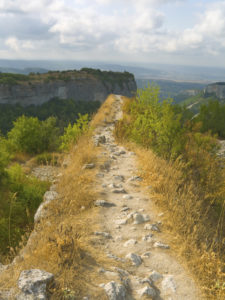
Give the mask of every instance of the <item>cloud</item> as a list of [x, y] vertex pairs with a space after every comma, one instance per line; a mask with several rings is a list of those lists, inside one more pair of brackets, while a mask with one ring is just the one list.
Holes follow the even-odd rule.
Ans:
[[176, 31], [168, 26], [166, 12], [162, 9], [165, 5], [173, 6], [175, 10], [178, 3], [182, 7], [188, 0], [64, 0], [0, 0], [0, 46], [0, 53], [7, 48], [11, 54], [34, 58], [38, 55], [47, 56], [51, 53], [56, 58], [62, 58], [69, 55], [73, 58], [78, 53], [99, 56], [100, 59], [104, 53], [107, 57], [124, 56], [137, 57], [161, 54], [187, 55], [195, 53], [207, 55], [219, 55], [224, 53], [225, 47], [225, 1], [213, 1], [202, 8], [194, 25], [184, 29], [177, 28]]

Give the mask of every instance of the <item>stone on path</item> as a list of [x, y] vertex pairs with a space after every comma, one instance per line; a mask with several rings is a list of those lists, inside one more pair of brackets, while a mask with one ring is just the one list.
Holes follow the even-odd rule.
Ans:
[[99, 206], [104, 207], [112, 207], [116, 206], [114, 203], [103, 200], [96, 200], [95, 202], [95, 206], [98, 206], [101, 207]]
[[163, 290], [165, 291], [170, 290], [174, 293], [176, 292], [176, 285], [174, 281], [174, 277], [171, 275], [167, 275], [165, 276], [164, 277], [164, 278], [161, 284]]
[[84, 169], [91, 169], [95, 168], [95, 164], [93, 163], [89, 163], [91, 164], [86, 164], [81, 168]]
[[144, 241], [148, 242], [152, 242], [153, 240], [153, 234], [147, 234], [149, 235], [145, 235], [142, 239]]
[[134, 222], [134, 224], [141, 224], [150, 220], [150, 217], [148, 215], [137, 213], [136, 212], [133, 216]]
[[97, 236], [101, 236], [108, 239], [111, 239], [112, 237], [109, 233], [105, 232], [95, 232], [93, 233]]
[[43, 200], [49, 202], [58, 198], [59, 196], [59, 194], [55, 191], [46, 191], [43, 197]]
[[124, 225], [128, 222], [127, 221], [126, 219], [119, 219], [115, 221], [115, 224], [118, 225]]
[[123, 182], [125, 178], [124, 177], [123, 175], [115, 175], [114, 178], [117, 182], [118, 181]]
[[106, 284], [101, 285], [101, 287], [103, 287], [107, 295], [109, 300], [125, 300], [126, 298], [126, 290], [124, 286], [114, 281], [112, 281]]
[[140, 297], [148, 296], [152, 298], [154, 298], [156, 296], [156, 292], [155, 289], [154, 289], [151, 287], [147, 286], [137, 291], [137, 292]]
[[170, 248], [169, 245], [165, 244], [161, 242], [155, 242], [154, 245], [155, 248], [168, 249]]
[[134, 253], [129, 253], [125, 258], [131, 261], [133, 265], [137, 266], [141, 265], [142, 261], [141, 257], [138, 255]]
[[160, 232], [160, 230], [157, 224], [146, 224], [144, 227], [145, 230], [150, 230], [158, 232]]
[[128, 247], [133, 246], [138, 243], [137, 240], [133, 239], [131, 239], [129, 240], [124, 243], [124, 247]]
[[133, 196], [129, 195], [124, 195], [123, 198], [124, 200], [128, 200], [133, 199]]
[[149, 279], [150, 279], [154, 282], [159, 280], [163, 278], [163, 275], [162, 275], [156, 271], [155, 271], [151, 272], [151, 274], [149, 275]]
[[120, 194], [126, 194], [127, 193], [125, 189], [121, 188], [120, 189], [116, 189], [112, 191], [113, 193]]
[[40, 300], [38, 299], [43, 300], [47, 299], [46, 290], [47, 284], [48, 284], [52, 281], [54, 277], [53, 274], [47, 272], [42, 270], [36, 269], [33, 269], [29, 270], [25, 270], [21, 272], [18, 282], [18, 286], [21, 291], [22, 289], [22, 291], [17, 298], [19, 300], [26, 300], [30, 299], [35, 300], [35, 299]]

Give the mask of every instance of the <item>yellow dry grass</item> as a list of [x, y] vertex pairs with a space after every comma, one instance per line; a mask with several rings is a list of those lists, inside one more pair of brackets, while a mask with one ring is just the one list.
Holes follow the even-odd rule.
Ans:
[[[118, 141], [131, 150], [137, 152], [138, 163], [143, 180], [143, 185], [148, 186], [150, 195], [159, 210], [164, 212], [163, 224], [171, 239], [172, 246], [180, 260], [192, 273], [203, 292], [206, 299], [225, 299], [225, 255], [224, 251], [225, 241], [225, 213], [225, 186], [221, 194], [222, 207], [219, 215], [214, 213], [214, 209], [202, 196], [194, 181], [185, 182], [183, 174], [183, 163], [178, 159], [174, 162], [169, 162], [157, 156], [150, 150], [136, 144], [127, 142], [124, 138], [123, 130], [125, 125], [129, 123], [129, 104], [131, 99], [123, 97], [123, 120], [116, 129], [115, 133]], [[211, 179], [212, 186], [216, 177]]]
[[97, 197], [97, 192], [95, 189], [95, 170], [83, 170], [82, 167], [85, 163], [96, 162], [97, 150], [92, 143], [90, 135], [86, 135], [81, 138], [75, 148], [70, 154], [71, 163], [69, 167], [63, 171], [58, 188], [61, 198], [56, 202], [52, 202], [49, 207], [50, 216], [46, 218], [39, 224], [35, 226], [35, 235], [32, 236], [32, 243], [27, 245], [22, 252], [23, 256], [17, 257], [15, 264], [11, 265], [7, 271], [3, 272], [0, 276], [0, 290], [6, 289], [15, 285], [21, 271], [27, 269], [36, 268], [43, 269], [55, 275], [55, 282], [51, 289], [52, 299], [65, 299], [66, 289], [70, 289], [76, 298], [75, 299], [85, 296], [85, 292], [90, 291], [98, 298], [104, 299], [103, 292], [94, 286], [93, 282], [98, 283], [98, 274], [95, 269], [100, 265], [104, 264], [105, 259], [100, 250], [98, 245], [91, 244], [91, 235], [97, 226], [97, 209], [93, 207], [93, 202]]
[[[0, 290], [7, 290], [8, 288], [15, 287], [21, 271], [28, 269], [37, 268], [53, 273], [55, 279], [49, 290], [49, 295], [51, 299], [82, 299], [83, 297], [91, 294], [92, 299], [107, 299], [103, 290], [98, 288], [102, 279], [101, 275], [98, 271], [99, 267], [107, 268], [112, 262], [105, 255], [101, 249], [101, 242], [93, 236], [93, 232], [99, 229], [99, 209], [94, 207], [93, 203], [98, 197], [99, 193], [97, 189], [95, 181], [98, 165], [102, 163], [98, 157], [99, 148], [95, 147], [92, 141], [93, 128], [95, 128], [99, 125], [103, 125], [106, 120], [110, 123], [115, 112], [112, 108], [115, 98], [111, 95], [100, 109], [99, 113], [94, 118], [90, 131], [79, 139], [78, 143], [73, 148], [69, 154], [70, 165], [66, 169], [62, 168], [57, 190], [60, 195], [60, 199], [56, 201], [51, 202], [49, 206], [49, 215], [38, 224], [36, 224], [30, 240], [7, 270], [0, 274]], [[83, 165], [88, 163], [96, 163], [96, 168], [90, 170], [82, 169]], [[21, 244], [25, 245], [27, 238]]]
[[103, 126], [108, 123], [110, 123], [114, 120], [115, 108], [114, 104], [115, 100], [115, 96], [112, 94], [108, 96], [106, 100], [101, 106], [98, 111], [94, 116], [91, 122], [91, 126], [95, 127], [99, 126]]

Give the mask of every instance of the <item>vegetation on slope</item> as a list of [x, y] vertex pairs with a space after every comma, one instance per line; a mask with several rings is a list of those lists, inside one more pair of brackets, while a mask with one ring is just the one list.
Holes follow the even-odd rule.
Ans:
[[50, 117], [54, 116], [56, 119], [56, 126], [59, 127], [61, 134], [63, 131], [64, 127], [68, 126], [69, 123], [73, 124], [77, 119], [79, 117], [78, 114], [88, 114], [90, 115], [96, 112], [100, 105], [100, 102], [96, 101], [75, 101], [71, 99], [53, 99], [49, 101], [38, 106], [32, 105], [24, 107], [19, 104], [14, 105], [6, 104], [0, 104], [0, 131], [4, 134], [11, 130], [13, 126], [13, 122], [19, 117], [23, 115], [30, 117], [36, 117], [40, 120], [45, 120]]
[[143, 90], [139, 90], [136, 98], [132, 100], [126, 100], [124, 106], [124, 118], [117, 123], [115, 132], [118, 139], [134, 142], [140, 146], [134, 146], [137, 151], [145, 183], [152, 186], [151, 193], [155, 200], [165, 211], [165, 221], [170, 231], [177, 235], [174, 243], [186, 259], [207, 295], [213, 299], [223, 299], [225, 293], [224, 278], [224, 233], [225, 225], [224, 221], [225, 195], [225, 171], [223, 167], [224, 161], [218, 158], [216, 154], [218, 147], [217, 141], [209, 132], [201, 133], [202, 124], [187, 118], [186, 111], [178, 108], [172, 104], [170, 100], [159, 101], [158, 88], [150, 87]]
[[[57, 190], [60, 195], [59, 201], [50, 204], [49, 212], [52, 212], [47, 218], [43, 218], [39, 224], [35, 226], [35, 234], [32, 238], [32, 244], [26, 247], [23, 253], [24, 259], [18, 259], [14, 265], [10, 265], [8, 269], [0, 275], [0, 290], [15, 286], [18, 279], [19, 275], [22, 270], [34, 268], [43, 269], [54, 274], [55, 278], [54, 284], [50, 287], [49, 296], [53, 299], [81, 299], [87, 295], [87, 290], [96, 299], [106, 300], [106, 296], [104, 291], [97, 286], [101, 283], [101, 275], [97, 270], [101, 267], [107, 268], [108, 259], [101, 252], [100, 245], [95, 243], [91, 236], [94, 231], [98, 231], [101, 229], [94, 223], [100, 216], [95, 216], [99, 210], [94, 207], [93, 202], [100, 196], [99, 191], [96, 191], [95, 177], [98, 169], [98, 164], [105, 162], [98, 159], [98, 148], [95, 147], [92, 141], [92, 128], [103, 123], [111, 120], [115, 112], [111, 106], [115, 98], [111, 96], [103, 105], [100, 110], [91, 123], [91, 127], [85, 129], [81, 137], [79, 130], [73, 130], [78, 133], [79, 138], [71, 139], [76, 141], [76, 147], [70, 147], [69, 158], [70, 162], [68, 168], [61, 168], [62, 175]], [[96, 169], [86, 170], [82, 167], [88, 163], [96, 163]], [[96, 286], [92, 284], [95, 282]]]
[[131, 79], [134, 80], [134, 75], [128, 72], [123, 72], [101, 71], [100, 69], [84, 68], [80, 70], [56, 71], [50, 71], [47, 73], [39, 74], [41, 73], [31, 73], [28, 75], [9, 73], [0, 73], [0, 84], [6, 85], [25, 84], [30, 84], [43, 82], [47, 83], [49, 82], [58, 80], [67, 82], [73, 80], [77, 78], [96, 78], [104, 82], [110, 82], [114, 84], [118, 84], [120, 85], [124, 82], [126, 82]]
[[13, 128], [8, 132], [7, 137], [0, 136], [0, 224], [1, 228], [0, 237], [0, 252], [1, 256], [5, 256], [19, 245], [22, 236], [33, 228], [33, 218], [36, 211], [42, 201], [45, 192], [49, 186], [49, 182], [41, 182], [30, 175], [28, 176], [25, 174], [21, 166], [15, 163], [17, 157], [23, 155], [36, 156], [36, 162], [44, 164], [49, 163], [54, 164], [58, 162], [55, 160], [56, 156], [50, 153], [54, 151], [69, 150], [72, 144], [76, 143], [78, 139], [88, 128], [89, 116], [87, 115], [79, 115], [77, 122], [64, 128], [64, 132], [60, 137], [60, 130], [56, 125], [56, 118], [50, 117], [42, 122], [36, 117], [27, 117], [23, 115], [13, 122]]

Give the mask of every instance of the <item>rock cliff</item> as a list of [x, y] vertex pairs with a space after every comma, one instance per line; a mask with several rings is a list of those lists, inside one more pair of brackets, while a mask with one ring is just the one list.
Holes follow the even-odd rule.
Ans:
[[85, 101], [104, 101], [110, 93], [118, 94], [130, 97], [137, 89], [134, 77], [131, 73], [126, 72], [122, 73], [116, 72], [109, 72], [91, 69], [82, 69], [81, 71], [51, 72], [44, 74], [31, 74], [25, 78], [24, 76], [15, 81], [9, 80], [4, 78], [2, 79], [3, 74], [0, 74], [0, 103], [11, 104], [19, 103], [24, 106], [32, 105], [40, 105], [48, 101], [53, 98], [70, 99]]
[[225, 99], [225, 82], [218, 82], [216, 83], [215, 83], [207, 85], [208, 86], [204, 89], [204, 93], [206, 97], [207, 96], [215, 95], [218, 99], [223, 100]]

